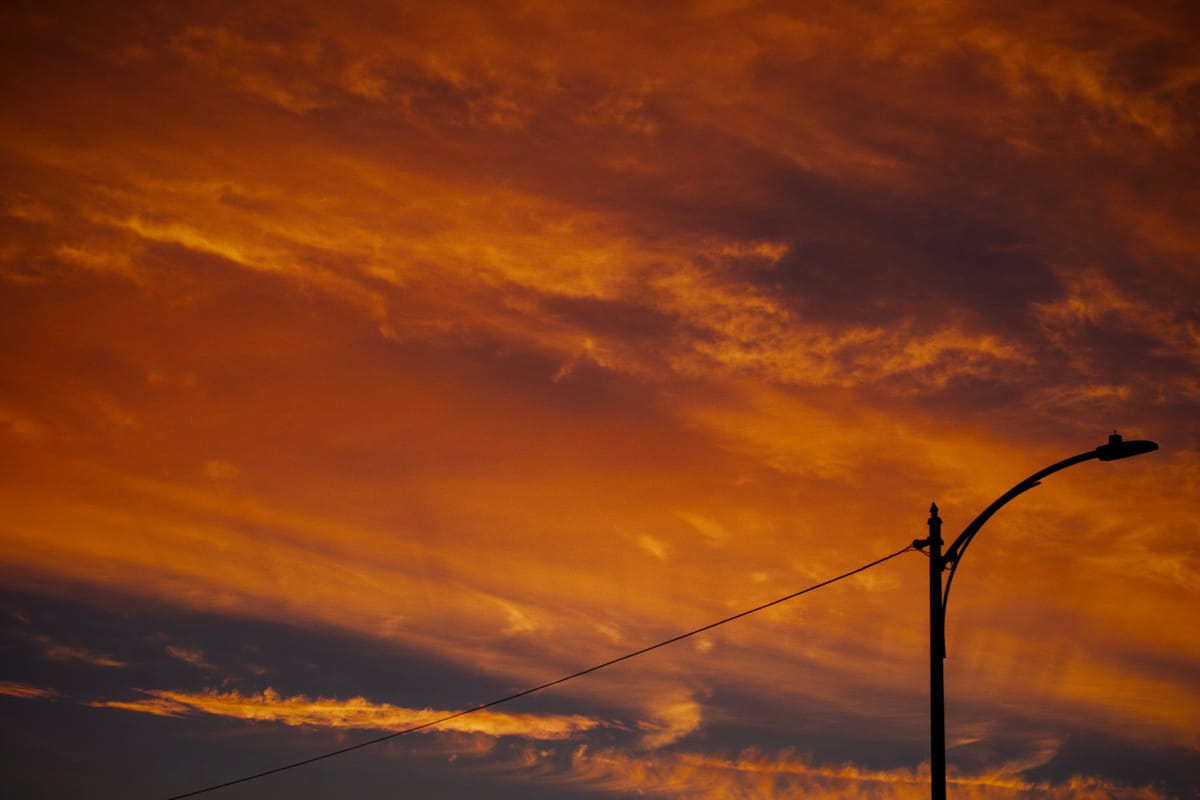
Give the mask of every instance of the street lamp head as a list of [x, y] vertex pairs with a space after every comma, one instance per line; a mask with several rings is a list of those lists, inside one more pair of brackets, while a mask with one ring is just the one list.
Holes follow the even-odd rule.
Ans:
[[1138, 440], [1124, 441], [1120, 434], [1114, 433], [1109, 436], [1108, 443], [1095, 448], [1096, 457], [1102, 461], [1112, 461], [1126, 458], [1158, 450], [1158, 443], [1147, 440]]

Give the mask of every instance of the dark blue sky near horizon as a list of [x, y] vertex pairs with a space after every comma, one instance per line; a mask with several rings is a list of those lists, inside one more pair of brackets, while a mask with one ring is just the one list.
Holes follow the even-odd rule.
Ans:
[[[850, 7], [786, 2], [237, 4], [212, 0], [179, 8], [147, 3], [9, 3], [0, 13], [0, 337], [0, 632], [0, 781], [23, 797], [164, 798], [320, 754], [561, 677], [807, 587], [888, 554], [923, 536], [931, 499], [952, 536], [1009, 486], [1045, 465], [1102, 443], [1111, 432], [1159, 441], [1162, 450], [1132, 460], [1074, 466], [1003, 509], [971, 547], [948, 615], [947, 728], [953, 792], [976, 798], [1192, 798], [1200, 785], [1200, 637], [1188, 623], [1200, 606], [1200, 448], [1199, 17], [1187, 3], [873, 3]], [[395, 797], [914, 798], [928, 796], [926, 560], [908, 552], [837, 584], [533, 696], [207, 797]]]

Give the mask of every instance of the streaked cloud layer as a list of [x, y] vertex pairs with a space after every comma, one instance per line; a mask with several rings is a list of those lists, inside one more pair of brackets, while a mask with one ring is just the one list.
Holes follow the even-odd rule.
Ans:
[[[246, 720], [280, 722], [287, 725], [403, 731], [432, 723], [451, 714], [444, 711], [407, 709], [385, 704], [374, 704], [362, 697], [340, 700], [330, 698], [282, 697], [270, 688], [257, 695], [243, 695], [237, 692], [215, 692], [193, 693], [150, 690], [147, 698], [131, 701], [103, 701], [94, 703], [96, 707], [115, 708], [163, 716], [177, 716], [197, 712]], [[535, 739], [557, 739], [595, 727], [597, 722], [578, 715], [554, 716], [515, 715], [498, 712], [480, 711], [440, 723], [438, 729], [500, 736], [517, 735]]]
[[[502, 697], [794, 591], [896, 550], [924, 533], [925, 508], [936, 499], [951, 534], [1023, 475], [1121, 433], [1162, 443], [1153, 456], [1065, 471], [1002, 511], [972, 548], [949, 615], [950, 762], [972, 796], [1185, 796], [1200, 783], [1200, 637], [1187, 622], [1200, 606], [1196, 476], [1200, 473], [1200, 236], [1196, 229], [1198, 18], [1185, 4], [879, 3], [857, 8], [774, 2], [498, 3], [83, 4], [14, 4], [2, 11], [1, 221], [0, 566], [14, 657], [0, 691], [35, 731], [75, 714], [95, 731], [147, 724], [167, 760], [211, 763], [189, 780], [226, 779], [252, 719], [262, 761], [289, 762], [348, 733]], [[425, 738], [397, 767], [399, 744], [373, 758], [363, 796], [417, 773], [443, 782], [443, 797], [502, 790], [698, 797], [702, 783], [733, 796], [918, 796], [926, 747], [924, 559], [910, 555], [806, 598], [564, 687], [532, 707]], [[53, 747], [30, 733], [13, 752], [13, 782], [31, 792], [65, 792]], [[97, 797], [129, 796], [118, 777], [81, 766]]]

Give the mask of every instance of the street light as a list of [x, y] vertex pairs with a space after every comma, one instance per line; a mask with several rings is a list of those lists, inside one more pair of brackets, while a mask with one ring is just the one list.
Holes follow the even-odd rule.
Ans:
[[[951, 585], [966, 548], [984, 524], [1003, 506], [1021, 494], [1038, 485], [1042, 479], [1065, 468], [1090, 460], [1113, 461], [1158, 450], [1157, 442], [1143, 440], [1124, 441], [1119, 434], [1113, 433], [1105, 445], [1060, 461], [1033, 474], [1003, 494], [975, 518], [942, 554], [941, 523], [936, 504], [931, 505], [928, 526], [930, 536], [926, 539], [914, 540], [913, 546], [927, 553], [930, 563], [930, 628], [931, 776], [931, 797], [935, 800], [946, 800], [946, 784], [943, 661], [946, 657], [945, 644], [946, 609]], [[942, 573], [948, 570], [949, 574], [943, 588]]]

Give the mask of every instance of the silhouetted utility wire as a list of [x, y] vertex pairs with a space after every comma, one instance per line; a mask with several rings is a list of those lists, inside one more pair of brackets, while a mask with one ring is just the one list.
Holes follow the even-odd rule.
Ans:
[[254, 780], [344, 754], [424, 729], [533, 694], [683, 640], [822, 588], [882, 564], [915, 548], [910, 545], [898, 551], [842, 574], [788, 595], [643, 648], [540, 685], [423, 723], [339, 749], [253, 774], [167, 798], [167, 800], [181, 800]]

